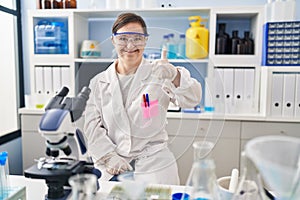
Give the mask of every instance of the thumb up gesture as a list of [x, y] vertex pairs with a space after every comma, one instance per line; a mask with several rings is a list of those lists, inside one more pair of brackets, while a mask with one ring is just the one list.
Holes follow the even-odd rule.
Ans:
[[176, 68], [171, 64], [168, 62], [167, 57], [167, 49], [162, 47], [161, 58], [160, 60], [156, 60], [153, 62], [153, 66], [152, 71], [154, 76], [158, 77], [160, 79], [168, 79], [172, 81], [176, 78], [178, 72]]

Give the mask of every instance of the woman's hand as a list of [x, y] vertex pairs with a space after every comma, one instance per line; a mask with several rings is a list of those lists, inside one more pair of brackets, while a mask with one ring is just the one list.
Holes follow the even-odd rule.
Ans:
[[132, 169], [131, 165], [123, 158], [116, 153], [114, 152], [113, 152], [106, 156], [105, 157], [105, 161], [104, 161], [106, 169], [107, 172], [112, 175], [117, 175], [122, 173], [126, 171], [131, 171]]
[[177, 78], [177, 75], [180, 74], [178, 70], [171, 64], [168, 62], [167, 57], [167, 51], [164, 47], [162, 50], [161, 57], [161, 59], [159, 60], [155, 60], [153, 63], [153, 69], [152, 69], [154, 76], [158, 77], [160, 79], [168, 79], [172, 81], [174, 81], [175, 78]]

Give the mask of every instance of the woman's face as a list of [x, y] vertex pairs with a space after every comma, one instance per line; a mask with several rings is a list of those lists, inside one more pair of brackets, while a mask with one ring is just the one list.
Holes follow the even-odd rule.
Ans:
[[145, 37], [142, 26], [138, 23], [128, 23], [128, 24], [119, 29], [112, 39], [112, 42], [117, 52], [119, 60], [122, 62], [124, 62], [128, 65], [139, 65], [142, 59], [144, 50], [146, 43], [147, 37]]

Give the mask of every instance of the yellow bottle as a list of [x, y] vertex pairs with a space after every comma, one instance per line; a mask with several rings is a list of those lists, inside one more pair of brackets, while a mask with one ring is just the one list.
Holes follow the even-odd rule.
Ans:
[[198, 59], [207, 57], [208, 53], [209, 35], [209, 31], [200, 22], [204, 20], [199, 16], [190, 16], [189, 18], [190, 24], [190, 28], [187, 29], [186, 34], [186, 57], [192, 59]]

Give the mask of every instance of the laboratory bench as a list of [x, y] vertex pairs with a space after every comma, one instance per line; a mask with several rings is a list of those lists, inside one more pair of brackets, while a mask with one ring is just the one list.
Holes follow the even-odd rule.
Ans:
[[[45, 195], [47, 194], [47, 186], [44, 179], [33, 179], [27, 178], [23, 176], [17, 175], [11, 175], [9, 176], [10, 186], [15, 187], [19, 187], [21, 188], [25, 187], [26, 192], [26, 199], [29, 200], [40, 200], [45, 199]], [[97, 193], [98, 194], [99, 193], [103, 196], [107, 195], [111, 192], [114, 187], [121, 184], [121, 182], [111, 181], [102, 181], [98, 181], [100, 187]], [[154, 186], [158, 188], [166, 188], [170, 189], [172, 194], [175, 193], [184, 191], [184, 186], [172, 185], [168, 185], [152, 184], [148, 186]]]
[[[284, 118], [266, 117], [259, 114], [219, 115], [212, 113], [192, 113], [170, 112], [167, 115], [168, 123], [166, 128], [169, 135], [169, 147], [177, 159], [181, 184], [184, 185], [189, 174], [193, 160], [193, 150], [192, 143], [197, 140], [201, 140], [205, 139], [212, 141], [216, 144], [212, 153], [216, 163], [216, 173], [217, 177], [230, 175], [232, 169], [240, 167], [240, 156], [245, 144], [251, 139], [259, 136], [272, 135], [283, 135], [299, 137], [300, 123], [300, 119], [292, 118], [293, 119]], [[26, 169], [35, 163], [34, 160], [45, 155], [45, 140], [38, 132], [38, 127], [40, 119], [44, 111], [41, 109], [20, 108], [19, 112], [21, 119], [22, 141], [23, 163], [23, 169]], [[83, 120], [79, 120], [75, 126], [83, 127]]]

